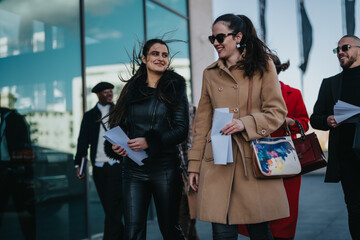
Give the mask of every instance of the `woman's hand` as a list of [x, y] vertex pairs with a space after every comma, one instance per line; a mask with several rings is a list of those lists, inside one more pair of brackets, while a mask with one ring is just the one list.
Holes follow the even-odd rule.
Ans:
[[124, 148], [119, 145], [112, 145], [112, 148], [114, 152], [123, 157], [127, 156], [128, 155], [125, 149], [126, 148]]
[[189, 175], [189, 179], [190, 187], [196, 192], [198, 191], [199, 177], [199, 173], [190, 172]]
[[245, 128], [244, 124], [243, 123], [240, 119], [236, 119], [234, 118], [231, 123], [227, 124], [225, 127], [221, 129], [221, 133], [227, 135], [228, 135], [243, 131]]
[[291, 118], [286, 117], [286, 124], [290, 127], [294, 125], [295, 124], [295, 120]]
[[130, 139], [127, 143], [128, 146], [134, 151], [139, 151], [144, 150], [148, 148], [148, 145], [145, 138], [137, 138], [133, 139]]

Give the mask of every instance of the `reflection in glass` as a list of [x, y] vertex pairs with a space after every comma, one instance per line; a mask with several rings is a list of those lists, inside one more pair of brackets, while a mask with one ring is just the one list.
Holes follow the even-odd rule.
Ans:
[[180, 40], [170, 43], [169, 44], [169, 49], [171, 54], [175, 56], [171, 65], [176, 71], [178, 73], [184, 77], [187, 82], [187, 92], [190, 103], [192, 100], [190, 77], [190, 68], [189, 45], [188, 24], [187, 20], [179, 16], [174, 14], [149, 0], [147, 0], [146, 4], [147, 16], [147, 27], [148, 39], [155, 38], [162, 38], [165, 40]]
[[158, 2], [165, 5], [170, 8], [176, 11], [185, 16], [187, 16], [187, 1], [185, 0], [155, 0]]
[[[9, 151], [10, 157], [8, 161], [1, 160], [1, 176], [0, 183], [7, 183], [1, 186], [0, 192], [4, 193], [9, 190], [7, 195], [1, 194], [3, 202], [0, 206], [7, 206], [2, 211], [0, 223], [0, 239], [36, 239], [62, 239], [81, 239], [86, 237], [85, 190], [85, 184], [75, 178], [72, 155], [75, 150], [75, 140], [74, 129], [81, 120], [81, 111], [73, 115], [73, 109], [81, 109], [82, 99], [81, 92], [79, 6], [77, 1], [71, 1], [65, 4], [61, 1], [53, 0], [22, 0], [16, 1], [2, 0], [0, 4], [0, 101], [1, 109], [15, 109], [19, 116], [23, 116], [30, 134], [31, 146], [19, 151]], [[16, 133], [16, 140], [24, 134]], [[20, 130], [19, 123], [16, 130]]]
[[[92, 109], [96, 104], [98, 100], [97, 96], [90, 91], [96, 84], [102, 81], [111, 83], [115, 86], [114, 91], [114, 100], [117, 99], [124, 84], [119, 79], [119, 75], [125, 77], [127, 73], [129, 58], [128, 53], [131, 53], [133, 48], [138, 41], [144, 39], [143, 12], [143, 6], [142, 1], [98, 1], [100, 2], [92, 1], [85, 4], [86, 63], [86, 96], [87, 110]], [[89, 194], [90, 208], [90, 224], [92, 237], [96, 237], [103, 234], [104, 228], [104, 213], [95, 186], [92, 175], [93, 169], [91, 165], [89, 169], [90, 177], [90, 190]], [[76, 136], [80, 133], [77, 125], [74, 130]], [[78, 79], [76, 84], [81, 84], [81, 79]], [[78, 95], [81, 96], [81, 92], [77, 92]]]

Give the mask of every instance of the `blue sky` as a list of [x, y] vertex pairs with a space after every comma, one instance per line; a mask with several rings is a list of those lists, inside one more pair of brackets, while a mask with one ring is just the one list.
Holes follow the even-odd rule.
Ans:
[[[309, 115], [313, 110], [313, 106], [317, 98], [319, 88], [321, 83], [324, 78], [337, 74], [341, 71], [335, 54], [332, 53], [332, 49], [336, 47], [338, 41], [344, 34], [343, 29], [342, 0], [305, 0], [305, 7], [309, 18], [313, 28], [313, 43], [309, 58], [307, 70], [303, 77], [304, 79], [304, 89], [303, 96]], [[280, 59], [284, 62], [290, 59], [290, 67], [287, 71], [280, 73], [279, 79], [285, 83], [299, 89], [301, 88], [301, 72], [298, 67], [300, 64], [300, 54], [299, 37], [297, 0], [267, 0], [266, 18], [267, 34], [267, 43], [269, 47], [277, 52]], [[258, 4], [258, 0], [213, 0], [213, 15], [214, 19], [219, 16], [226, 13], [244, 14], [250, 18], [260, 33], [260, 26]], [[355, 14], [356, 20], [355, 35], [359, 36], [360, 32], [360, 1], [358, 0], [355, 6]]]

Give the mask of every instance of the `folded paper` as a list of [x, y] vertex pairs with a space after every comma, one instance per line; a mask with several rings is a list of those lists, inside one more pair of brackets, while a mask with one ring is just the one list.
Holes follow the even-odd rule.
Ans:
[[105, 132], [103, 135], [104, 138], [114, 145], [119, 145], [124, 148], [128, 154], [128, 157], [131, 159], [140, 166], [144, 165], [142, 162], [142, 160], [148, 157], [148, 156], [145, 151], [136, 151], [130, 150], [132, 149], [126, 145], [129, 140], [128, 136], [125, 133], [119, 126], [116, 127], [111, 129]]
[[215, 164], [225, 165], [233, 162], [232, 143], [231, 139], [231, 135], [223, 135], [219, 132], [223, 127], [229, 123], [231, 123], [233, 118], [233, 114], [229, 112], [229, 108], [216, 108], [214, 114], [211, 136], [211, 140]]
[[360, 107], [339, 100], [335, 105], [334, 108], [334, 117], [336, 122], [339, 123], [340, 123], [346, 120], [355, 115], [360, 114]]

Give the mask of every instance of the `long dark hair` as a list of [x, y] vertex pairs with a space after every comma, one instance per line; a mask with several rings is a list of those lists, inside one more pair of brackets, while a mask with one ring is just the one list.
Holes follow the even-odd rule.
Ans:
[[251, 78], [256, 73], [254, 72], [259, 72], [261, 76], [268, 70], [268, 62], [269, 58], [268, 55], [271, 51], [258, 37], [255, 29], [250, 19], [244, 15], [226, 14], [220, 16], [214, 21], [213, 25], [221, 21], [227, 23], [228, 28], [232, 30], [235, 33], [241, 32], [243, 36], [240, 42], [240, 48], [237, 48], [244, 58], [238, 62], [238, 64], [240, 69], [244, 70], [244, 76]]
[[139, 50], [133, 49], [131, 61], [131, 71], [132, 77], [128, 80], [126, 80], [121, 77], [120, 76], [120, 80], [126, 83], [122, 90], [120, 95], [115, 105], [112, 109], [109, 114], [109, 124], [110, 128], [112, 128], [120, 125], [124, 122], [126, 114], [126, 101], [129, 89], [129, 88], [134, 81], [140, 78], [147, 79], [147, 71], [146, 64], [142, 62], [142, 56], [147, 57], [150, 49], [154, 44], [158, 44], [165, 45], [169, 51], [168, 44], [167, 46], [166, 42], [160, 39], [151, 39], [143, 43], [139, 43]]

